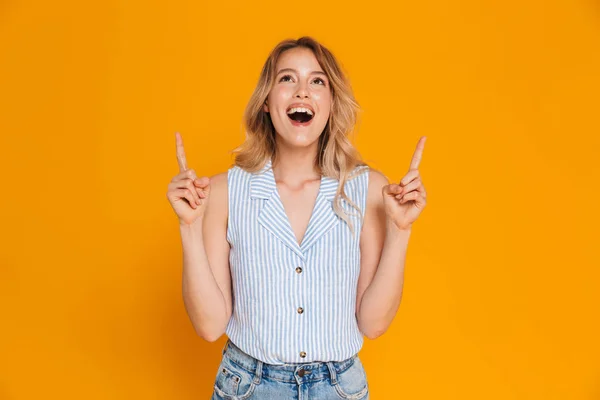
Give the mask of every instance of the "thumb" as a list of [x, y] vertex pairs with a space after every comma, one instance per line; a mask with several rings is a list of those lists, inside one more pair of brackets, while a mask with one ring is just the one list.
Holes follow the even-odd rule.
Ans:
[[198, 188], [205, 190], [206, 192], [210, 192], [210, 178], [206, 177], [203, 177], [199, 178], [195, 178], [194, 181], [194, 185]]
[[386, 195], [394, 195], [399, 194], [401, 190], [401, 186], [400, 186], [397, 184], [389, 184], [382, 187], [382, 194]]

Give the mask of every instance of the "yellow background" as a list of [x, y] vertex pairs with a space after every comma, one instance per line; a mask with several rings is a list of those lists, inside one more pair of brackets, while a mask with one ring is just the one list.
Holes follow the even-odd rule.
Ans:
[[181, 299], [181, 247], [177, 220], [165, 196], [169, 180], [177, 173], [174, 131], [182, 132], [190, 166], [206, 176], [226, 170], [232, 159], [229, 151], [243, 140], [242, 113], [270, 49], [283, 38], [311, 35], [333, 51], [347, 70], [363, 111], [356, 143], [366, 160], [396, 181], [405, 174], [419, 136], [428, 136], [420, 169], [428, 194], [428, 206], [414, 226], [408, 253], [403, 301], [390, 330], [373, 342], [366, 339], [362, 352], [373, 399], [600, 399], [600, 258], [598, 254], [600, 126], [600, 8], [597, 2], [548, 0], [389, 2], [239, 2], [76, 1], [34, 2], [6, 0], [0, 3], [0, 145], [1, 152], [0, 395], [1, 400], [40, 399], [209, 399], [226, 336], [211, 344], [195, 335]]

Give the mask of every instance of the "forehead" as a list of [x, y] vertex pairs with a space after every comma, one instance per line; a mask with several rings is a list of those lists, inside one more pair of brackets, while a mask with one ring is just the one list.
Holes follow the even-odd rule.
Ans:
[[303, 72], [303, 70], [310, 71], [318, 71], [322, 70], [312, 50], [305, 48], [298, 47], [284, 51], [280, 56], [276, 64], [276, 72], [283, 68], [291, 68], [299, 70], [299, 72]]

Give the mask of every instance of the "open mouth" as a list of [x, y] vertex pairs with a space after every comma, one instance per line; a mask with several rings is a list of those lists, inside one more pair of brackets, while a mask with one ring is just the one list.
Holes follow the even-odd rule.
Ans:
[[295, 112], [287, 115], [293, 121], [295, 121], [301, 123], [305, 123], [311, 120], [312, 120], [313, 116], [305, 112]]
[[287, 116], [291, 121], [293, 125], [308, 125], [313, 118], [314, 114], [311, 109], [305, 108], [292, 108], [287, 111]]

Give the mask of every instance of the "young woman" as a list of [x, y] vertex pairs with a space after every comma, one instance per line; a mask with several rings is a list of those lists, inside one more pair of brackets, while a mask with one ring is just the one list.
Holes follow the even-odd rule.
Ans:
[[246, 141], [235, 150], [235, 164], [227, 171], [211, 177], [198, 177], [193, 169], [188, 169], [181, 136], [176, 132], [177, 154], [180, 172], [170, 183], [167, 196], [179, 219], [183, 250], [183, 296], [185, 306], [196, 332], [207, 341], [215, 341], [225, 332], [228, 338], [214, 384], [213, 399], [367, 399], [369, 395], [366, 373], [358, 355], [363, 343], [363, 334], [372, 340], [385, 332], [393, 319], [401, 300], [405, 256], [412, 225], [426, 204], [426, 195], [418, 169], [426, 137], [419, 140], [408, 172], [398, 184], [390, 184], [385, 176], [364, 163], [347, 137], [355, 126], [358, 108], [350, 86], [335, 57], [329, 50], [310, 37], [303, 37], [297, 40], [285, 40], [274, 48], [263, 67], [258, 84], [245, 110]]

